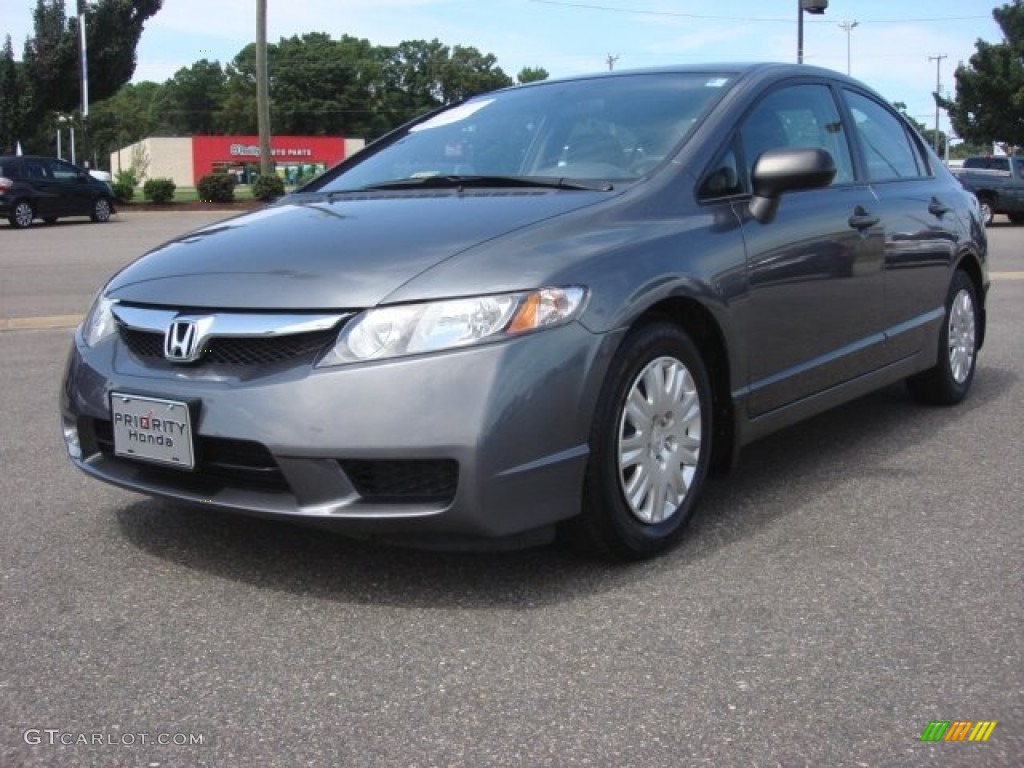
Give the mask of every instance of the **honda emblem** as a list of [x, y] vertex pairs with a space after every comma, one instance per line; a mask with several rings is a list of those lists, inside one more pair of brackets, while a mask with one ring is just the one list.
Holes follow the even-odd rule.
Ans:
[[194, 320], [179, 319], [172, 322], [166, 331], [164, 343], [164, 355], [167, 360], [177, 363], [184, 363], [193, 362], [199, 359], [201, 353], [198, 323]]

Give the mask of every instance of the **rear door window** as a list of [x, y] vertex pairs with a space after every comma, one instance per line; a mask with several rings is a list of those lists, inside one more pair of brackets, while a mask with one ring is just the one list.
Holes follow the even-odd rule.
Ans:
[[913, 138], [903, 120], [885, 106], [857, 92], [844, 91], [851, 112], [870, 181], [876, 182], [927, 177], [930, 173], [922, 151]]

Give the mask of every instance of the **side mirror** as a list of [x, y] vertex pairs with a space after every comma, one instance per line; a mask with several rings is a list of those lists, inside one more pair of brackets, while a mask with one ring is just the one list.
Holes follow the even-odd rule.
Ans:
[[822, 148], [780, 148], [765, 151], [755, 163], [751, 178], [753, 194], [749, 207], [752, 216], [762, 223], [768, 223], [775, 217], [782, 194], [789, 192], [827, 187], [835, 177], [836, 167], [831, 154]]

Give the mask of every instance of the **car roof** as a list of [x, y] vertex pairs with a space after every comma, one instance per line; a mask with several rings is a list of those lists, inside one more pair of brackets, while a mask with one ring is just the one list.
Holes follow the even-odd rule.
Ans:
[[617, 78], [651, 74], [698, 74], [731, 76], [737, 85], [742, 83], [747, 87], [754, 88], [793, 78], [820, 78], [855, 87], [874, 94], [878, 98], [885, 99], [869, 86], [841, 72], [813, 65], [779, 62], [705, 62], [609, 71], [603, 71], [532, 82], [503, 90], [511, 90], [534, 87], [542, 87], [546, 84]]

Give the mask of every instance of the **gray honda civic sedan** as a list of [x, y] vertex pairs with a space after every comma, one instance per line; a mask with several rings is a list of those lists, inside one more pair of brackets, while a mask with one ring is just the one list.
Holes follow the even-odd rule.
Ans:
[[899, 380], [921, 401], [950, 406], [968, 395], [985, 332], [986, 240], [977, 204], [886, 100], [854, 79], [810, 66], [728, 64], [613, 73], [536, 83], [481, 95], [429, 114], [385, 136], [299, 191], [263, 209], [195, 231], [146, 253], [107, 282], [75, 336], [62, 389], [62, 427], [71, 461], [92, 477], [140, 492], [237, 512], [315, 522], [349, 534], [427, 547], [522, 546], [549, 540], [557, 533], [591, 553], [620, 558], [650, 557], [680, 539], [709, 471], [732, 467], [741, 446], [781, 427]]

